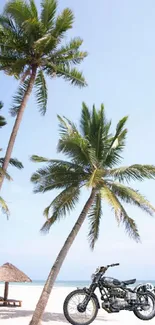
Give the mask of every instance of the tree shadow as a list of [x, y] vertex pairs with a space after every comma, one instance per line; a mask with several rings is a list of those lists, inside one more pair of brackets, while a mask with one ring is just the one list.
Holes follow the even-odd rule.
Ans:
[[[32, 316], [32, 315], [34, 311], [32, 310], [25, 310], [9, 309], [7, 310], [3, 308], [4, 309], [0, 309], [0, 320], [3, 319], [9, 319], [23, 317], [27, 317]], [[68, 322], [62, 313], [55, 313], [45, 312], [42, 318], [43, 321], [46, 322], [54, 321], [57, 322], [61, 322], [68, 323]], [[106, 319], [102, 316], [97, 316], [96, 320], [101, 321], [109, 321]]]
[[[17, 309], [12, 310], [0, 309], [0, 319], [7, 319], [23, 317], [27, 317], [32, 316], [32, 315], [34, 311], [28, 310], [15, 310]], [[61, 313], [55, 313], [45, 312], [42, 319], [44, 322], [55, 321], [59, 322], [63, 322], [67, 323], [67, 321], [63, 314]]]

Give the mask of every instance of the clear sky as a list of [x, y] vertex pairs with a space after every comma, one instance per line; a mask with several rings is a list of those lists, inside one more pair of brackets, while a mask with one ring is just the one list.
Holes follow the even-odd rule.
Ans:
[[[33, 279], [45, 279], [54, 260], [88, 196], [86, 191], [82, 197], [77, 209], [69, 216], [53, 227], [48, 236], [43, 236], [38, 232], [44, 221], [42, 212], [54, 196], [54, 192], [42, 195], [33, 195], [33, 188], [29, 178], [38, 166], [28, 161], [32, 153], [57, 159], [56, 146], [58, 139], [58, 126], [56, 114], [64, 115], [73, 120], [77, 123], [80, 115], [81, 102], [85, 101], [90, 107], [94, 102], [98, 107], [102, 101], [105, 106], [108, 118], [112, 118], [114, 126], [123, 115], [129, 114], [127, 147], [124, 153], [124, 165], [135, 163], [144, 163], [155, 164], [155, 129], [154, 125], [155, 117], [155, 44], [154, 40], [155, 28], [155, 5], [154, 0], [132, 0], [128, 1], [114, 0], [83, 1], [59, 0], [59, 11], [67, 6], [72, 8], [75, 14], [74, 28], [67, 37], [79, 36], [84, 39], [83, 49], [89, 51], [89, 56], [81, 67], [90, 86], [82, 90], [73, 87], [59, 79], [48, 81], [49, 98], [48, 103], [48, 111], [45, 117], [40, 116], [33, 98], [29, 101], [17, 139], [13, 155], [22, 161], [25, 167], [22, 172], [11, 168], [10, 172], [14, 180], [11, 184], [6, 182], [1, 193], [7, 201], [11, 211], [10, 221], [6, 221], [5, 216], [1, 215], [0, 230], [1, 241], [0, 250], [0, 264], [10, 262], [21, 268]], [[96, 267], [107, 263], [120, 262], [120, 267], [110, 273], [121, 278], [134, 277], [141, 279], [154, 279], [155, 263], [154, 255], [155, 243], [155, 219], [151, 218], [135, 208], [128, 208], [128, 212], [137, 222], [141, 236], [142, 244], [137, 244], [127, 237], [122, 227], [118, 228], [112, 211], [103, 205], [103, 219], [101, 224], [99, 240], [93, 253], [90, 251], [87, 239], [88, 225], [86, 221], [68, 255], [58, 278], [63, 280], [88, 279]], [[19, 84], [11, 78], [0, 73], [0, 99], [5, 103], [4, 112], [9, 124], [1, 132], [1, 147], [6, 148], [14, 120], [8, 113], [12, 97]], [[133, 184], [135, 188], [140, 189], [155, 206], [155, 181], [148, 181], [140, 184], [137, 182]], [[0, 0], [0, 12], [7, 1]], [[37, 0], [38, 7], [41, 1]]]

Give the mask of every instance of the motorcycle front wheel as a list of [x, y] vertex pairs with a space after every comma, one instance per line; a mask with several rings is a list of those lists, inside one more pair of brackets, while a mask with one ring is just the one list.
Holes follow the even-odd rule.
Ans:
[[74, 325], [87, 325], [93, 322], [97, 315], [98, 311], [98, 303], [94, 297], [91, 297], [84, 311], [81, 307], [87, 295], [85, 291], [81, 289], [79, 289], [70, 293], [66, 298], [64, 302], [63, 307], [64, 314], [69, 323], [73, 324]]
[[135, 308], [134, 313], [136, 317], [142, 320], [150, 320], [155, 317], [155, 295], [150, 292], [146, 291], [148, 292], [142, 293], [144, 294], [139, 295], [139, 299], [138, 299], [140, 303], [144, 304], [144, 306], [140, 306]]

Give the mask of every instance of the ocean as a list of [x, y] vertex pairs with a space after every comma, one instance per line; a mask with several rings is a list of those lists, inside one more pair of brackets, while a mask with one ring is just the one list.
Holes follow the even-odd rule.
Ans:
[[[55, 283], [55, 287], [86, 287], [90, 285], [91, 281], [80, 281], [76, 280], [78, 281], [56, 281]], [[15, 282], [17, 283], [11, 283], [11, 285], [16, 285], [33, 286], [44, 286], [45, 282], [45, 280], [34, 280], [31, 282], [25, 283], [21, 283]], [[139, 280], [133, 285], [135, 286], [141, 283], [152, 283], [155, 287], [155, 280]], [[2, 283], [0, 282], [0, 284], [4, 284]]]

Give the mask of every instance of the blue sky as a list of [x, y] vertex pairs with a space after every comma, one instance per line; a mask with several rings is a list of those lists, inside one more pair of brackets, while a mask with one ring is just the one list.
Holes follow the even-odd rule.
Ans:
[[[25, 167], [23, 171], [9, 170], [15, 182], [4, 184], [2, 194], [7, 201], [11, 211], [10, 221], [6, 221], [5, 216], [1, 215], [1, 232], [0, 265], [8, 261], [23, 269], [33, 279], [45, 279], [52, 264], [78, 216], [89, 193], [84, 192], [80, 202], [75, 211], [60, 223], [54, 226], [49, 235], [43, 236], [38, 232], [44, 221], [42, 212], [54, 196], [54, 192], [42, 195], [33, 195], [33, 189], [30, 179], [32, 172], [36, 170], [37, 166], [28, 160], [32, 153], [57, 159], [56, 146], [58, 139], [58, 131], [57, 114], [64, 115], [78, 123], [82, 101], [85, 101], [88, 105], [104, 103], [108, 118], [112, 118], [113, 127], [119, 119], [125, 115], [129, 115], [127, 147], [124, 153], [124, 165], [135, 163], [144, 163], [155, 164], [154, 142], [155, 136], [154, 122], [155, 118], [155, 44], [154, 40], [155, 20], [155, 6], [153, 0], [121, 1], [110, 0], [87, 1], [59, 0], [59, 11], [67, 6], [73, 9], [75, 16], [74, 29], [68, 34], [68, 38], [78, 35], [84, 39], [83, 49], [88, 51], [89, 55], [81, 67], [88, 82], [88, 87], [82, 90], [74, 88], [60, 79], [48, 80], [48, 89], [49, 93], [48, 110], [45, 117], [40, 117], [33, 95], [28, 104], [12, 156], [21, 160]], [[155, 219], [151, 218], [135, 208], [129, 207], [128, 211], [138, 224], [142, 242], [141, 244], [137, 244], [127, 237], [122, 227], [118, 228], [112, 212], [107, 206], [103, 206], [103, 217], [100, 230], [100, 237], [93, 254], [90, 250], [87, 239], [88, 229], [88, 223], [86, 222], [72, 247], [60, 272], [59, 279], [67, 280], [80, 279], [89, 279], [90, 275], [98, 265], [116, 262], [121, 262], [120, 267], [110, 272], [119, 278], [136, 277], [140, 279], [153, 279], [155, 266], [154, 252], [155, 242]], [[4, 112], [9, 124], [1, 131], [1, 147], [6, 147], [14, 120], [8, 113], [12, 98], [18, 86], [18, 82], [0, 73], [0, 79], [1, 91], [0, 98], [5, 103]], [[155, 181], [147, 181], [141, 184], [137, 182], [132, 185], [143, 193], [155, 206]], [[1, 12], [6, 0], [0, 0], [0, 7]]]

